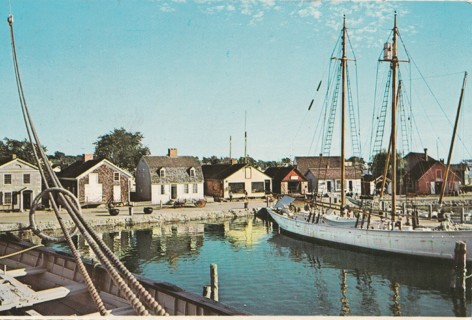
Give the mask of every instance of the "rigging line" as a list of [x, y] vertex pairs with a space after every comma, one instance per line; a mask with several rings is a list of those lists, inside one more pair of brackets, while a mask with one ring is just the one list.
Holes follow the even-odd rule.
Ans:
[[369, 159], [372, 160], [373, 144], [373, 140], [374, 140], [373, 136], [374, 128], [374, 123], [376, 110], [375, 109], [376, 102], [377, 90], [378, 77], [380, 61], [377, 62], [376, 74], [374, 92], [374, 102], [372, 115], [371, 128], [371, 133], [370, 150]]
[[[102, 315], [108, 314], [102, 300], [99, 296], [93, 283], [80, 257], [80, 253], [76, 249], [72, 240], [66, 229], [62, 219], [60, 219], [54, 199], [50, 197], [52, 205], [61, 228], [76, 260], [78, 267], [82, 274], [86, 283], [88, 291], [94, 299], [93, 300], [97, 308]], [[20, 77], [14, 36], [13, 25], [13, 16], [10, 15], [8, 20], [10, 27], [12, 46], [13, 60], [15, 75], [20, 102], [25, 123], [33, 150], [34, 155], [36, 159], [41, 176], [46, 186], [48, 185], [38, 157], [31, 135], [29, 128], [31, 124], [28, 121], [26, 115], [27, 107], [23, 88]]]
[[[124, 293], [135, 311], [139, 314], [146, 315], [148, 312], [120, 276], [115, 276], [116, 272], [108, 260], [107, 254], [114, 255], [110, 251], [103, 254], [94, 241], [90, 241], [90, 235], [80, 228], [86, 228], [94, 236], [98, 237], [88, 224], [83, 220], [81, 225], [76, 217], [81, 217], [79, 204], [74, 204], [71, 199], [63, 197], [62, 192], [69, 192], [60, 187], [55, 187], [60, 192], [59, 195], [71, 217], [79, 228], [98, 256], [104, 258], [101, 262], [107, 265], [107, 270], [113, 280]], [[20, 99], [20, 103], [22, 108], [26, 127], [31, 129], [40, 153], [43, 163], [50, 174], [53, 184], [60, 185], [59, 179], [52, 170], [52, 168], [42, 148], [27, 107], [23, 88], [20, 77], [15, 45], [13, 27], [13, 17], [9, 16], [9, 20], [12, 38], [12, 47], [15, 71]], [[59, 215], [59, 211], [50, 192], [49, 197], [59, 223], [71, 250], [75, 257], [83, 275], [90, 293], [100, 312], [103, 316], [107, 311], [90, 278], [80, 258], [80, 254], [77, 250], [68, 232], [63, 223], [62, 219]], [[143, 297], [148, 304], [160, 315], [166, 315], [164, 310], [134, 278], [129, 271], [125, 270], [125, 275], [128, 279], [128, 283], [138, 292], [138, 296]], [[41, 163], [37, 154], [30, 134], [29, 135], [35, 157], [40, 169]], [[119, 269], [126, 268], [114, 257], [116, 261], [112, 261]], [[41, 168], [42, 180], [46, 186], [49, 185]], [[102, 241], [101, 245], [106, 247]]]

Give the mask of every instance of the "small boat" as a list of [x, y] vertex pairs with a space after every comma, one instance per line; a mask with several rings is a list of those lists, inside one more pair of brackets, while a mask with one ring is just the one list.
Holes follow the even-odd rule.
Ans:
[[[34, 246], [28, 242], [24, 242], [2, 236], [0, 240], [0, 295], [1, 299], [0, 310], [0, 316], [10, 315], [31, 316], [100, 316], [97, 311], [74, 258], [70, 255], [55, 251], [49, 248]], [[151, 281], [141, 277], [135, 276], [143, 286], [170, 315], [248, 315], [233, 308], [198, 295], [186, 291], [169, 283]], [[103, 267], [89, 260], [85, 260], [85, 265], [91, 275], [99, 295], [104, 303], [109, 315], [136, 315], [135, 310], [124, 296], [124, 292], [120, 290]]]
[[329, 225], [340, 227], [346, 227], [344, 228], [354, 227], [358, 221], [356, 218], [348, 217], [342, 217], [338, 215], [331, 213], [329, 214], [324, 214], [323, 217], [323, 222]]

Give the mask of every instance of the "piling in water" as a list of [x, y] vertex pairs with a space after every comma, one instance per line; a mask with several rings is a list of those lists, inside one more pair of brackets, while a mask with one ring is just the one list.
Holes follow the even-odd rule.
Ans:
[[211, 264], [210, 266], [211, 286], [211, 299], [215, 301], [217, 301], [219, 300], [218, 293], [218, 276], [217, 265], [215, 264]]

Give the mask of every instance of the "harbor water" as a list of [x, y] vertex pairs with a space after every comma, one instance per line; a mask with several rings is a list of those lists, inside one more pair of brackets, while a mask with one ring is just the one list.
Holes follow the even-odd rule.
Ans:
[[[219, 301], [223, 303], [256, 315], [308, 315], [397, 316], [470, 316], [471, 301], [469, 279], [466, 295], [451, 291], [450, 286], [452, 261], [427, 261], [419, 259], [364, 253], [321, 245], [294, 239], [279, 232], [278, 227], [270, 222], [251, 217], [223, 222], [193, 222], [163, 225], [141, 229], [127, 229], [102, 233], [103, 239], [130, 271], [153, 280], [169, 282], [191, 292], [202, 294], [203, 286], [210, 284], [210, 264], [217, 263], [219, 278]], [[78, 237], [77, 242], [83, 254], [93, 259], [93, 255], [83, 240]], [[55, 249], [68, 250], [62, 245], [55, 244]]]

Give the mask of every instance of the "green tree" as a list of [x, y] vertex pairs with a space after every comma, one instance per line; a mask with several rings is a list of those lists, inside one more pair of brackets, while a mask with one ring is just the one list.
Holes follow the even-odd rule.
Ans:
[[65, 153], [59, 151], [55, 151], [54, 155], [48, 155], [49, 160], [50, 160], [53, 165], [59, 165], [62, 169], [67, 167], [72, 164], [82, 159], [82, 155], [73, 156], [71, 155], [65, 155]]
[[[19, 158], [32, 164], [37, 166], [36, 160], [34, 156], [33, 149], [31, 143], [27, 139], [21, 140], [10, 139], [5, 137], [0, 143], [0, 159], [6, 159], [10, 158], [14, 154]], [[46, 151], [46, 147], [42, 146], [45, 153]]]
[[[383, 150], [375, 155], [372, 162], [371, 170], [374, 177], [378, 177], [383, 175], [387, 157], [387, 151]], [[403, 190], [404, 179], [405, 173], [405, 167], [406, 163], [401, 154], [397, 152], [397, 168], [396, 172], [397, 178], [397, 194], [401, 190]], [[391, 179], [391, 168], [392, 164], [390, 160], [387, 173], [387, 177]]]
[[124, 128], [116, 129], [107, 134], [98, 137], [98, 139], [95, 143], [95, 150], [94, 157], [98, 159], [106, 159], [118, 166], [125, 169], [134, 174], [138, 163], [141, 157], [150, 154], [150, 149], [142, 144], [143, 136], [140, 132], [127, 132]]

